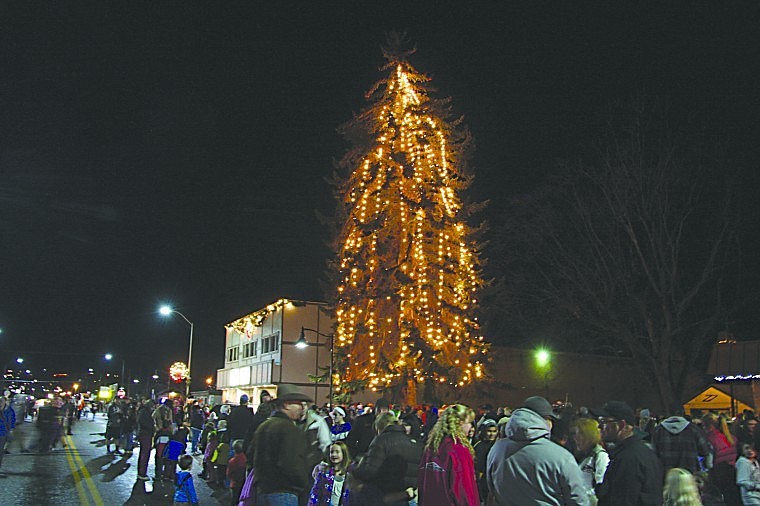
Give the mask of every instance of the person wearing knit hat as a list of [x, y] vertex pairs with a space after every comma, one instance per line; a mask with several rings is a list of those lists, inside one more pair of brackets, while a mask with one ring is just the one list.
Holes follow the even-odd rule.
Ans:
[[254, 423], [254, 413], [248, 405], [249, 398], [247, 394], [240, 395], [240, 404], [231, 408], [228, 420], [228, 428], [230, 436], [230, 442], [239, 439], [248, 441], [249, 435], [252, 435], [251, 431]]
[[331, 440], [334, 442], [346, 439], [352, 427], [350, 423], [345, 419], [346, 413], [342, 407], [336, 406], [329, 415], [333, 421], [331, 428]]
[[268, 390], [262, 390], [259, 395], [260, 399], [260, 403], [257, 408], [251, 428], [251, 436], [257, 429], [271, 414], [274, 408], [273, 398]]

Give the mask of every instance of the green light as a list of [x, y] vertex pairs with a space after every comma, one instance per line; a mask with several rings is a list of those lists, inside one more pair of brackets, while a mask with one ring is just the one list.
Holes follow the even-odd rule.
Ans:
[[542, 368], [547, 366], [549, 363], [551, 358], [548, 350], [542, 348], [537, 350], [536, 351], [535, 356], [537, 365]]

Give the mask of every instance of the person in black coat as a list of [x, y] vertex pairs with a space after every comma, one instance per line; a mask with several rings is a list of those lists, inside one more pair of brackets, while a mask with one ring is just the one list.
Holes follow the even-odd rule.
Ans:
[[357, 458], [368, 451], [369, 446], [376, 434], [374, 424], [377, 417], [384, 413], [390, 412], [390, 404], [388, 400], [384, 398], [379, 398], [376, 402], [373, 411], [364, 414], [356, 418], [352, 424], [352, 428], [345, 441], [349, 448], [352, 458]]
[[249, 397], [244, 394], [240, 396], [240, 405], [232, 408], [228, 417], [227, 424], [230, 442], [237, 440], [245, 440], [249, 433], [251, 427], [254, 421], [254, 414], [252, 410], [248, 405]]
[[405, 492], [408, 488], [416, 489], [417, 468], [422, 455], [423, 447], [410, 438], [393, 413], [387, 412], [378, 416], [375, 422], [376, 437], [372, 440], [367, 452], [350, 471], [353, 478], [360, 480], [363, 484], [361, 496], [351, 499], [358, 504], [391, 504], [406, 505], [410, 499]]
[[632, 408], [622, 401], [610, 401], [602, 408], [594, 411], [594, 415], [599, 416], [603, 442], [615, 444], [610, 453], [610, 462], [602, 483], [597, 490], [598, 506], [658, 506], [662, 504], [664, 471], [663, 466], [655, 453], [643, 440], [640, 434], [634, 433], [635, 417]]

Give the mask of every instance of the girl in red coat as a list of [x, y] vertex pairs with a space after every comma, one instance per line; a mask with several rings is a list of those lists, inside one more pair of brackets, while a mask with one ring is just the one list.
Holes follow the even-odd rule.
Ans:
[[449, 407], [442, 413], [429, 435], [418, 473], [419, 506], [479, 506], [480, 502], [476, 482], [473, 457], [474, 451], [467, 437], [475, 415], [467, 406], [457, 404]]

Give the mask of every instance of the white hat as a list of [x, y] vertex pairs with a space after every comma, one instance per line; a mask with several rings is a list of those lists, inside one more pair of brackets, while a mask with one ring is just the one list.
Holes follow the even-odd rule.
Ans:
[[343, 417], [345, 418], [346, 417], [346, 413], [344, 409], [342, 407], [338, 406], [336, 406], [333, 410], [334, 413], [338, 413], [339, 414]]

